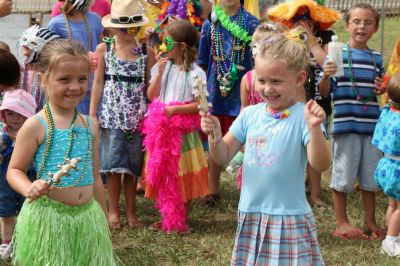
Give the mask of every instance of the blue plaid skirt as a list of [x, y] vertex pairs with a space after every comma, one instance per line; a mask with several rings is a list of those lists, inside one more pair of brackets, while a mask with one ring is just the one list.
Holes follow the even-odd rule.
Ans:
[[234, 248], [231, 260], [231, 265], [300, 265], [304, 266], [309, 265], [324, 265], [318, 244], [316, 227], [312, 213], [301, 215], [270, 215], [262, 213], [253, 213], [239, 212], [238, 223]]

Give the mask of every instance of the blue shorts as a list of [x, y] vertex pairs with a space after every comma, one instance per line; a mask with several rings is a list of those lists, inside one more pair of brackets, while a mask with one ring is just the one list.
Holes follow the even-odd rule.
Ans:
[[143, 166], [144, 152], [142, 142], [143, 140], [141, 135], [137, 132], [118, 130], [120, 129], [112, 129], [100, 128], [100, 173], [110, 174], [114, 173], [121, 174], [128, 174], [137, 177], [141, 176], [142, 166]]
[[368, 191], [376, 191], [380, 189], [374, 180], [374, 176], [377, 165], [383, 154], [382, 152], [372, 145], [372, 135], [345, 134], [347, 135], [332, 136], [332, 152], [333, 156], [332, 177], [330, 187], [335, 190], [340, 192], [347, 193], [351, 192], [357, 179], [359, 180], [360, 189]]
[[21, 195], [14, 191], [7, 182], [5, 173], [1, 173], [0, 182], [0, 217], [9, 217], [16, 216], [20, 211], [24, 202], [25, 198]]

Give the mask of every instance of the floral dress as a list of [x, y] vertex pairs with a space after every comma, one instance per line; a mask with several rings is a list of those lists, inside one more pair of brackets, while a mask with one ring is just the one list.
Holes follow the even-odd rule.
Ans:
[[400, 200], [400, 111], [393, 111], [387, 104], [382, 111], [375, 129], [372, 142], [378, 149], [385, 153], [385, 156], [381, 158], [376, 169], [374, 178], [379, 187], [383, 190], [386, 195], [396, 200]]

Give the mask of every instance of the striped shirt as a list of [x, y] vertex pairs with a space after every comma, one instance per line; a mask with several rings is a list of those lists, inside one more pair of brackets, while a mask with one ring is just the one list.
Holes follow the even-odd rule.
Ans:
[[343, 50], [344, 76], [338, 77], [331, 77], [330, 82], [330, 87], [334, 106], [333, 111], [333, 126], [332, 135], [341, 135], [354, 133], [364, 135], [372, 135], [380, 114], [380, 110], [376, 96], [373, 94], [371, 99], [365, 103], [357, 99], [357, 92], [365, 101], [373, 93], [374, 83], [374, 78], [383, 76], [384, 70], [382, 57], [379, 52], [372, 50], [359, 50], [351, 48], [352, 67], [352, 71], [354, 78], [355, 87], [358, 91], [354, 93], [349, 73], [348, 54], [346, 46]]

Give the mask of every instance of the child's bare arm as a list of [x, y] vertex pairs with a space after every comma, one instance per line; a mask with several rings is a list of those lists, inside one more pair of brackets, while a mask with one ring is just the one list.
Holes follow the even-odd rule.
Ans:
[[331, 61], [328, 61], [325, 65], [323, 75], [319, 83], [319, 90], [322, 96], [326, 97], [329, 95], [330, 91], [330, 82], [329, 77], [337, 72], [337, 67], [335, 63]]
[[147, 47], [147, 58], [146, 75], [146, 84], [148, 84], [150, 80], [151, 74], [151, 69], [154, 65], [156, 63], [156, 59], [154, 49], [149, 46], [145, 46]]
[[156, 58], [157, 60], [157, 64], [158, 66], [156, 75], [153, 79], [149, 86], [147, 91], [147, 95], [149, 100], [152, 101], [157, 97], [160, 95], [162, 76], [164, 72], [165, 68], [165, 67], [169, 59], [165, 58], [161, 58], [162, 54], [163, 53], [159, 53]]
[[102, 43], [98, 45], [96, 50], [96, 54], [98, 58], [98, 64], [97, 68], [94, 73], [94, 78], [91, 93], [90, 105], [90, 109], [89, 113], [91, 117], [96, 117], [96, 113], [98, 105], [104, 89], [104, 78], [105, 62], [106, 44]]
[[90, 124], [93, 134], [94, 137], [92, 143], [92, 165], [93, 169], [92, 172], [94, 180], [94, 186], [93, 188], [94, 192], [94, 196], [101, 206], [106, 216], [108, 215], [106, 204], [106, 200], [104, 186], [103, 186], [101, 177], [99, 171], [99, 128], [97, 122], [93, 119], [91, 119]]
[[[218, 120], [215, 116], [210, 115], [202, 116], [201, 123], [201, 127], [204, 133], [208, 134], [209, 138], [209, 148], [210, 154], [215, 163], [222, 165], [230, 161], [239, 150], [242, 145], [229, 131], [223, 138], [222, 136], [220, 124]], [[213, 133], [214, 137], [211, 137]]]
[[198, 108], [199, 102], [195, 101], [190, 103], [181, 105], [174, 105], [168, 106], [165, 108], [165, 112], [168, 117], [169, 117], [175, 114], [194, 114], [199, 112]]
[[[24, 124], [18, 132], [13, 152], [7, 173], [7, 180], [10, 185], [15, 191], [28, 198], [35, 199], [40, 197], [45, 194], [47, 194], [49, 190], [48, 184], [43, 180], [37, 180], [32, 183], [27, 177], [26, 173], [30, 165], [37, 150], [39, 141], [39, 136], [45, 136], [45, 130], [36, 117], [30, 117]], [[38, 172], [41, 169], [37, 169]]]
[[309, 139], [307, 146], [307, 152], [308, 160], [310, 164], [313, 168], [319, 172], [322, 172], [329, 168], [331, 161], [331, 157], [329, 149], [325, 138], [320, 126], [324, 120], [326, 116], [324, 110], [313, 99], [307, 102], [304, 112], [308, 129]]

